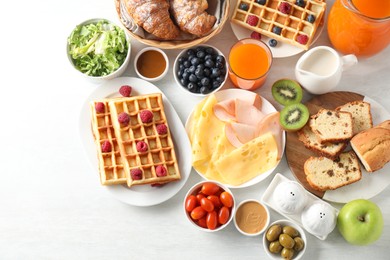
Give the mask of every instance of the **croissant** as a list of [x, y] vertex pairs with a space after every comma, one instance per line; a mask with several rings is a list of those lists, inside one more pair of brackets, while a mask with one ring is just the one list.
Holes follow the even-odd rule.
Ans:
[[129, 15], [131, 15], [137, 25], [142, 27], [147, 32], [152, 34], [161, 39], [166, 40], [170, 40], [174, 39], [178, 37], [180, 32], [178, 27], [175, 25], [170, 17], [168, 0], [125, 0], [125, 5], [127, 9]]
[[175, 22], [179, 25], [180, 29], [191, 34], [198, 36], [203, 36], [209, 33], [214, 25], [216, 21], [216, 17], [207, 13], [205, 10], [208, 8], [208, 4], [207, 0], [170, 0], [170, 11], [174, 18]]

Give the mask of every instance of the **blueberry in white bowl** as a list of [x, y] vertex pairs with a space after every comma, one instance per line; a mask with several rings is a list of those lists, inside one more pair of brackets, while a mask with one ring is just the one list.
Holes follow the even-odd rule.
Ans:
[[175, 80], [183, 89], [192, 94], [200, 96], [204, 96], [215, 92], [221, 88], [227, 79], [227, 64], [226, 59], [222, 52], [210, 45], [198, 45], [184, 50], [180, 52], [175, 61], [173, 71]]

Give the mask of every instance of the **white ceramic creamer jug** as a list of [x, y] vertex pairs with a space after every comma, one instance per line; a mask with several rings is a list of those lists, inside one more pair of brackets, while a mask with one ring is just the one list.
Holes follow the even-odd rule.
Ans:
[[356, 56], [351, 54], [349, 55], [341, 56], [333, 49], [327, 46], [318, 46], [306, 52], [298, 61], [295, 68], [295, 75], [298, 82], [309, 92], [313, 94], [322, 94], [328, 92], [337, 86], [342, 76], [342, 72], [358, 62]]

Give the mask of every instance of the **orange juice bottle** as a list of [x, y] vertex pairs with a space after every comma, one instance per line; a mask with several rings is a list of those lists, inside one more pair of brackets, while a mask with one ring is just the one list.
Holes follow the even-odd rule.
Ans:
[[244, 89], [253, 90], [261, 86], [264, 82], [272, 62], [272, 54], [267, 45], [258, 40], [252, 39], [243, 39], [235, 44], [231, 49], [229, 56], [229, 77], [235, 86]]
[[331, 42], [335, 49], [345, 54], [354, 54], [357, 56], [371, 56], [378, 53], [387, 47], [390, 43], [390, 1], [386, 0], [336, 0], [330, 11], [328, 18], [328, 34]]

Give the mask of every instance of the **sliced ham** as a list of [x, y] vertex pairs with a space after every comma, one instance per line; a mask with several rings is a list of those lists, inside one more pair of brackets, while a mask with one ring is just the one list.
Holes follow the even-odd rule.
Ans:
[[227, 123], [225, 126], [225, 134], [230, 143], [234, 146], [238, 148], [247, 142], [255, 138], [256, 132], [256, 127], [250, 125], [237, 123]]
[[235, 107], [236, 111], [235, 112], [236, 119], [238, 123], [246, 124], [256, 126], [260, 120], [261, 121], [264, 117], [264, 113], [259, 109], [252, 104], [249, 103], [245, 101], [240, 100], [236, 100]]
[[256, 136], [259, 136], [264, 134], [268, 132], [272, 133], [276, 141], [278, 148], [278, 159], [280, 159], [282, 155], [283, 149], [282, 145], [283, 143], [283, 131], [280, 125], [279, 120], [279, 112], [272, 112], [274, 113], [267, 114], [258, 124], [256, 128], [257, 129]]

